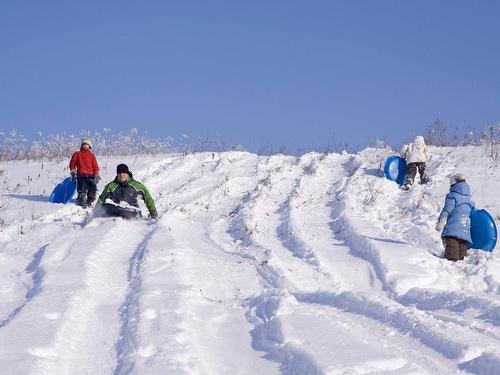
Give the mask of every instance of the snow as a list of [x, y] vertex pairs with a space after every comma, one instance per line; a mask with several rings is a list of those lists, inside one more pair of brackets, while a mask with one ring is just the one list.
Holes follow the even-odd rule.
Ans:
[[394, 152], [387, 148], [368, 148], [356, 154], [309, 153], [298, 158], [284, 155], [260, 156], [245, 152], [203, 153], [184, 155], [138, 156], [125, 160], [116, 156], [99, 158], [102, 169], [101, 189], [114, 178], [116, 165], [125, 161], [138, 180], [150, 189], [160, 215], [157, 221], [99, 217], [73, 204], [49, 204], [48, 197], [54, 186], [68, 175], [67, 160], [5, 162], [0, 167], [0, 361], [2, 374], [280, 374], [497, 374], [500, 363], [500, 256], [472, 249], [464, 262], [453, 263], [442, 259], [443, 247], [434, 226], [447, 193], [449, 175], [460, 171], [466, 175], [477, 207], [486, 208], [498, 222], [500, 169], [481, 147], [470, 147], [432, 148], [428, 170], [432, 182], [403, 191], [382, 176], [383, 161]]

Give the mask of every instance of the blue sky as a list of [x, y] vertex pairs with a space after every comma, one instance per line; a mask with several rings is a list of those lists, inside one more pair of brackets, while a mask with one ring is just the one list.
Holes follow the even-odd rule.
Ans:
[[183, 134], [222, 139], [230, 143], [239, 143], [254, 151], [264, 147], [299, 149], [318, 149], [330, 144], [347, 143], [353, 146], [365, 145], [380, 137], [396, 144], [424, 131], [426, 126], [438, 118], [450, 129], [480, 129], [500, 121], [500, 1], [257, 1], [37, 1], [1, 2], [0, 10], [0, 131], [15, 129], [29, 135], [41, 130], [45, 134], [110, 128], [115, 132], [135, 127], [156, 137], [172, 136], [177, 139]]

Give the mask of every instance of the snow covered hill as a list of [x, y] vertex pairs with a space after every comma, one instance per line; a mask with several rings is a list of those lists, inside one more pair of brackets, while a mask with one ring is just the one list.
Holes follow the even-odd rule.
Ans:
[[459, 171], [467, 175], [477, 207], [486, 208], [498, 220], [500, 213], [500, 168], [477, 147], [455, 148], [431, 148], [429, 171], [432, 181], [405, 192], [381, 176], [381, 165], [392, 152], [388, 149], [367, 149], [357, 154], [307, 154], [299, 158], [281, 155], [265, 157], [239, 152], [100, 159], [102, 173], [101, 190], [113, 177], [117, 163], [127, 162], [135, 177], [151, 190], [161, 218], [156, 222], [93, 217], [90, 209], [48, 203], [48, 196], [55, 185], [68, 175], [67, 162], [11, 162], [0, 165], [0, 374], [419, 374], [500, 374], [500, 257], [497, 250], [492, 253], [470, 250], [466, 261], [454, 263], [441, 259], [442, 245], [434, 226], [448, 190], [448, 176]]

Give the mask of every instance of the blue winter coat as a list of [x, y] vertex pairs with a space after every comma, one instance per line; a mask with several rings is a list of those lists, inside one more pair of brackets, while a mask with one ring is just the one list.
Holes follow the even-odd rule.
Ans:
[[446, 224], [443, 229], [441, 237], [449, 236], [471, 242], [470, 227], [470, 213], [472, 208], [474, 208], [474, 203], [471, 198], [469, 185], [465, 182], [458, 182], [450, 187], [450, 192], [446, 195], [445, 204], [440, 214], [439, 219], [441, 221], [446, 220]]

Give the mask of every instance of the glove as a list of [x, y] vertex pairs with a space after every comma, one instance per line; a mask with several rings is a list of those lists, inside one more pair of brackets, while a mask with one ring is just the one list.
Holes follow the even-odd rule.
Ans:
[[439, 220], [438, 220], [437, 224], [436, 222], [435, 230], [439, 232], [443, 229], [445, 223], [443, 222], [445, 221]]
[[94, 184], [97, 185], [101, 179], [99, 175], [95, 175], [93, 178]]
[[76, 183], [77, 181], [77, 172], [78, 171], [74, 170], [70, 172], [70, 175], [72, 182]]
[[150, 218], [154, 219], [155, 220], [159, 219], [158, 218], [158, 213], [156, 211], [152, 211], [151, 213], [150, 211]]

